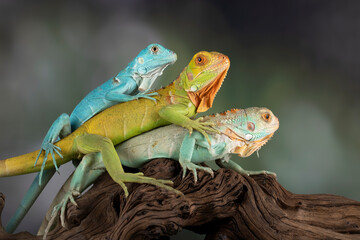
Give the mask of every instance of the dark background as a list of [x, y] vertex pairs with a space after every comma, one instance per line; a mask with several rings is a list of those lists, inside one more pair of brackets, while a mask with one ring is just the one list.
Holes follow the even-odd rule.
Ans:
[[[262, 106], [270, 108], [280, 120], [280, 128], [271, 141], [260, 150], [260, 159], [254, 155], [240, 162], [245, 169], [259, 170], [264, 169], [277, 173], [279, 182], [290, 191], [297, 193], [328, 193], [341, 195], [360, 201], [360, 160], [360, 129], [359, 125], [360, 109], [360, 1], [309, 0], [287, 1], [258, 0], [252, 1], [151, 1], [140, 0], [130, 1], [89, 1], [85, 4], [72, 1], [33, 2], [4, 0], [0, 4], [0, 160], [38, 149], [50, 125], [63, 112], [70, 113], [76, 105], [86, 94], [121, 70], [148, 44], [156, 42], [178, 53], [178, 62], [167, 69], [156, 87], [167, 84], [174, 80], [195, 53], [201, 50], [217, 51], [228, 55], [231, 61], [231, 68], [213, 106], [206, 114], [223, 111], [232, 108], [243, 108], [253, 106]], [[18, 229], [35, 233], [52, 199], [64, 180], [73, 169], [71, 163], [60, 167], [61, 176], [56, 175]], [[35, 175], [28, 175], [0, 179], [0, 191], [6, 195], [6, 204], [2, 218], [4, 225], [9, 220]], [[185, 232], [172, 239], [181, 239], [186, 236]], [[199, 234], [191, 239], [203, 239]]]

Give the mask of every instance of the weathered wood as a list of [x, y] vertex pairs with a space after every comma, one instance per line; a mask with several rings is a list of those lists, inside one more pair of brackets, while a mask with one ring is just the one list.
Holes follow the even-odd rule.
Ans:
[[[143, 167], [142, 171], [148, 176], [165, 179], [170, 179], [174, 181], [174, 187], [183, 192], [185, 196], [179, 196], [172, 192], [149, 185], [127, 184], [130, 193], [129, 197], [125, 199], [121, 188], [105, 173], [90, 190], [77, 200], [79, 209], [69, 203], [67, 214], [67, 228], [62, 228], [59, 224], [50, 233], [47, 239], [165, 239], [184, 228], [200, 233], [207, 234], [206, 240], [233, 239], [360, 239], [360, 202], [334, 195], [320, 194], [309, 195], [293, 194], [282, 187], [273, 176], [265, 175], [258, 175], [251, 177], [244, 177], [231, 170], [219, 169], [213, 179], [209, 174], [199, 171], [199, 182], [194, 186], [192, 174], [188, 174], [185, 179], [181, 179], [181, 170], [179, 164], [175, 161], [163, 159], [158, 159], [152, 161]], [[20, 233], [16, 235], [8, 235], [0, 228], [0, 239], [42, 239], [27, 233]], [[0, 207], [2, 211], [4, 199], [0, 197]]]

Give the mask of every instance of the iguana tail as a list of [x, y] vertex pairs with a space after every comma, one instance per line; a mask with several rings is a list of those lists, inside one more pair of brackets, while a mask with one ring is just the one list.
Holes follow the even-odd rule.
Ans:
[[[35, 161], [39, 152], [39, 150], [33, 152], [4, 160], [0, 160], [0, 177], [19, 175], [35, 172], [39, 172], [41, 170], [41, 166], [42, 162], [39, 161], [34, 167]], [[55, 159], [57, 165], [61, 165], [65, 163], [72, 159], [65, 155], [64, 158], [62, 158], [56, 154]], [[48, 169], [54, 167], [52, 156], [49, 154], [47, 161], [45, 165], [45, 169]], [[41, 154], [44, 155], [44, 153]]]
[[32, 172], [31, 170], [33, 170], [35, 161], [37, 156], [39, 152], [39, 150], [31, 153], [26, 154], [7, 159], [3, 160], [0, 160], [0, 177], [10, 176], [24, 174]]
[[[34, 167], [35, 162], [40, 150], [38, 150], [33, 152], [26, 154], [3, 160], [0, 160], [0, 177], [12, 176], [17, 175], [25, 174], [35, 172], [37, 172], [41, 170], [42, 161], [38, 161]], [[69, 136], [59, 141], [55, 145], [60, 147], [62, 149], [61, 153], [63, 158], [56, 154], [54, 156], [56, 162], [58, 166], [63, 164], [73, 159], [75, 156], [76, 150], [75, 152], [73, 148], [74, 136], [69, 137]], [[51, 154], [48, 154], [47, 161], [45, 165], [45, 169], [48, 169], [54, 167], [53, 160]], [[44, 159], [45, 152], [41, 152], [41, 159]]]
[[9, 233], [13, 233], [14, 231], [18, 226], [24, 217], [38, 197], [42, 191], [54, 174], [55, 172], [55, 168], [45, 170], [42, 176], [42, 181], [40, 185], [39, 184], [39, 174], [38, 174], [28, 190], [25, 196], [18, 207], [15, 213], [11, 218], [8, 223], [6, 227], [6, 231]]

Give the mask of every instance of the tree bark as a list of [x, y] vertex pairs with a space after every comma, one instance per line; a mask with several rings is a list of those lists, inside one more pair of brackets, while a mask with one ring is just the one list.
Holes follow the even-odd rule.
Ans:
[[[174, 181], [174, 187], [182, 192], [184, 196], [179, 196], [172, 192], [147, 184], [127, 184], [130, 193], [129, 197], [125, 198], [121, 187], [112, 181], [106, 173], [96, 182], [92, 188], [77, 200], [79, 208], [69, 204], [66, 215], [67, 229], [59, 224], [50, 232], [47, 239], [149, 239], [166, 239], [184, 228], [206, 235], [206, 240], [235, 239], [360, 239], [360, 203], [340, 196], [321, 194], [306, 195], [302, 194], [293, 194], [282, 187], [273, 176], [263, 174], [250, 177], [243, 176], [231, 170], [221, 169], [215, 172], [214, 178], [202, 171], [198, 171], [199, 181], [194, 185], [192, 174], [188, 174], [183, 180], [180, 165], [175, 161], [164, 159], [156, 159], [145, 165], [141, 170], [147, 176], [164, 179], [170, 179]], [[12, 235], [6, 233], [0, 228], [0, 239], [42, 239], [25, 232]], [[4, 197], [0, 197], [0, 211], [4, 205]]]

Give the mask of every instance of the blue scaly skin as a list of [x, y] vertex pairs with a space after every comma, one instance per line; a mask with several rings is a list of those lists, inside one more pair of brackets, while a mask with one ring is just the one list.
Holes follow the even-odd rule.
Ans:
[[[122, 164], [129, 167], [138, 168], [150, 160], [156, 158], [170, 158], [178, 161], [183, 169], [183, 178], [188, 170], [192, 171], [195, 183], [197, 182], [197, 170], [201, 169], [213, 175], [212, 168], [196, 165], [200, 163], [222, 159], [216, 162], [219, 166], [232, 169], [242, 174], [247, 175], [264, 173], [274, 174], [266, 171], [248, 171], [243, 169], [237, 164], [229, 159], [232, 154], [237, 154], [241, 157], [246, 157], [259, 150], [271, 137], [278, 128], [280, 123], [271, 111], [265, 108], [249, 108], [245, 109], [236, 109], [220, 114], [213, 115], [197, 119], [200, 121], [214, 122], [214, 128], [221, 133], [212, 133], [209, 135], [211, 146], [205, 137], [199, 132], [195, 131], [190, 135], [186, 129], [175, 125], [171, 125], [159, 128], [135, 137], [124, 142], [116, 147], [117, 152], [122, 161]], [[65, 211], [68, 200], [77, 206], [74, 196], [78, 196], [85, 189], [93, 183], [105, 170], [101, 156], [98, 152], [87, 156], [81, 162], [73, 174], [63, 186], [54, 200], [39, 230], [38, 235], [44, 234], [44, 239], [55, 221], [58, 213], [60, 211], [61, 224], [65, 227]]]
[[[75, 108], [70, 116], [65, 113], [61, 114], [54, 122], [47, 133], [44, 139], [38, 156], [35, 162], [35, 166], [43, 150], [46, 153], [42, 163], [42, 167], [40, 172], [35, 179], [13, 217], [10, 220], [6, 227], [6, 231], [12, 233], [16, 228], [41, 192], [53, 175], [58, 169], [55, 159], [55, 153], [62, 157], [60, 148], [53, 144], [60, 138], [64, 138], [96, 114], [120, 102], [125, 102], [140, 98], [145, 98], [156, 101], [152, 96], [157, 95], [157, 93], [148, 93], [153, 84], [158, 76], [162, 75], [164, 69], [169, 65], [174, 63], [177, 59], [177, 55], [159, 44], [151, 44], [144, 49], [130, 62], [126, 68], [121, 71], [115, 76], [104, 83], [89, 93]], [[49, 155], [53, 158], [55, 169], [44, 170], [45, 164]]]

